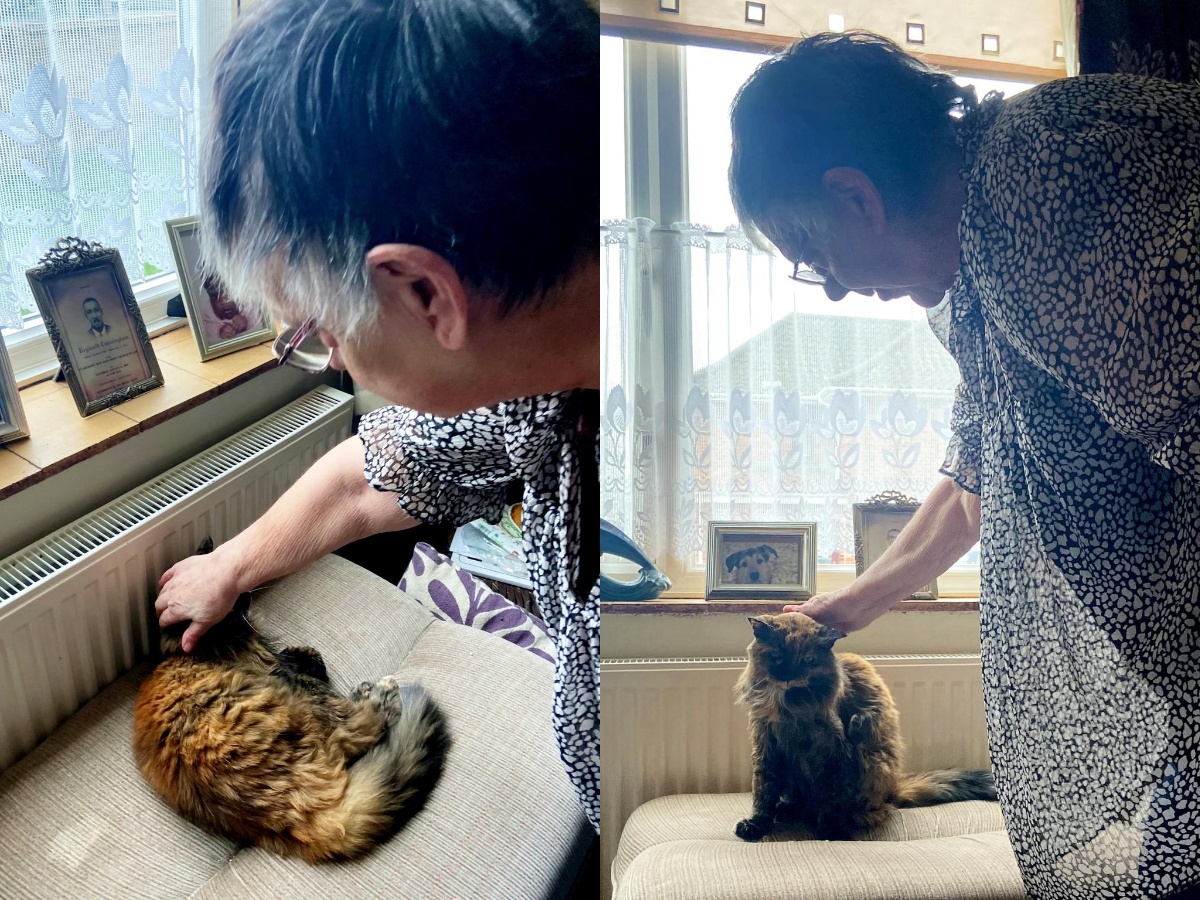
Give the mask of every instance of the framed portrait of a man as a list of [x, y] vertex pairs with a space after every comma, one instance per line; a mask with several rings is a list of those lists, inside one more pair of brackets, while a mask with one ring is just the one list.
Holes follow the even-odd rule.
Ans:
[[265, 321], [259, 311], [244, 307], [231, 298], [215, 278], [203, 274], [200, 265], [199, 219], [196, 215], [169, 221], [165, 223], [179, 279], [182, 299], [192, 333], [197, 344], [201, 360], [206, 361], [274, 338], [276, 332], [271, 322]]
[[63, 239], [40, 260], [38, 266], [25, 272], [66, 380], [82, 416], [89, 416], [161, 385], [164, 381], [118, 250], [74, 238]]
[[[856, 570], [857, 575], [862, 575], [892, 544], [920, 507], [920, 501], [895, 491], [886, 491], [853, 506]], [[937, 579], [913, 594], [909, 599], [928, 600], [937, 598]]]

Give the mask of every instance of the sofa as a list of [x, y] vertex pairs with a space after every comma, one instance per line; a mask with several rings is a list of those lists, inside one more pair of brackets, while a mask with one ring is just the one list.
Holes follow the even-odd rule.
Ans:
[[579, 869], [595, 837], [563, 772], [551, 727], [552, 667], [540, 658], [490, 634], [440, 621], [393, 585], [340, 558], [330, 556], [254, 595], [253, 604], [260, 630], [285, 645], [311, 645], [323, 652], [333, 683], [341, 689], [388, 674], [422, 682], [446, 712], [453, 743], [442, 778], [428, 804], [405, 829], [364, 858], [347, 863], [312, 866], [213, 836], [175, 815], [141, 780], [131, 754], [131, 724], [138, 687], [150, 664], [144, 663], [107, 687], [60, 726], [44, 742], [0, 776], [0, 900], [82, 899], [231, 900], [238, 898], [396, 898], [400, 900], [535, 900], [568, 896], [576, 883], [595, 882], [596, 875]]
[[816, 841], [801, 833], [777, 834], [760, 843], [745, 843], [734, 836], [734, 825], [751, 810], [750, 793], [661, 796], [634, 810], [623, 830], [612, 866], [613, 900], [1018, 900], [1026, 895], [997, 803], [973, 801], [897, 811], [885, 825], [854, 841]]

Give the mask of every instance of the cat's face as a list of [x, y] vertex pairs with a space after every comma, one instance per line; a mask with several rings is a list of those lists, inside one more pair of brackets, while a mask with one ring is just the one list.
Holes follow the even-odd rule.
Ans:
[[832, 647], [841, 634], [800, 613], [788, 613], [774, 616], [768, 615], [750, 618], [755, 638], [748, 650], [751, 663], [759, 676], [787, 685], [789, 696], [795, 689], [798, 701], [804, 696], [816, 700], [826, 698], [836, 691], [839, 679], [838, 670]]

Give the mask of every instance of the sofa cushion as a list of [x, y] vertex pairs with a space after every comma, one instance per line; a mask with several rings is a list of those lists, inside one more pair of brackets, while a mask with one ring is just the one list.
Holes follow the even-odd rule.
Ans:
[[262, 632], [286, 645], [312, 644], [325, 656], [333, 683], [342, 689], [391, 673], [422, 682], [446, 711], [453, 744], [444, 775], [427, 806], [406, 829], [374, 853], [355, 863], [318, 867], [235, 846], [185, 822], [164, 806], [141, 780], [130, 747], [133, 706], [144, 665], [107, 688], [0, 778], [0, 894], [31, 898], [209, 898], [348, 896], [536, 898], [553, 896], [570, 881], [592, 835], [560, 763], [551, 726], [552, 670], [533, 655], [473, 629], [436, 622], [420, 605], [388, 583], [343, 560], [329, 557], [255, 595], [253, 607]]
[[[984, 838], [988, 845], [985, 863], [996, 859], [997, 846], [1007, 848], [1006, 872], [1016, 871], [999, 805], [978, 800], [899, 810], [882, 826], [860, 836], [857, 841], [812, 841], [804, 832], [782, 832], [772, 835], [762, 844], [747, 844], [732, 833], [734, 825], [750, 814], [750, 793], [714, 793], [710, 794], [678, 794], [656, 798], [640, 805], [626, 821], [612, 866], [612, 881], [620, 898], [650, 898], [654, 893], [638, 893], [633, 884], [656, 887], [664, 875], [655, 875], [643, 868], [654, 860], [675, 872], [686, 858], [686, 847], [703, 844], [719, 856], [736, 860], [737, 875], [726, 882], [714, 882], [712, 898], [743, 898], [736, 890], [755, 867], [773, 858], [774, 849], [763, 859], [757, 847], [777, 844], [785, 848], [780, 853], [797, 853], [791, 864], [800, 865], [817, 890], [826, 879], [821, 853], [833, 854], [832, 860], [841, 858], [830, 847], [846, 845], [850, 859], [863, 860], [865, 885], [870, 883], [876, 860], [894, 859], [896, 851], [884, 851], [884, 857], [876, 856], [885, 842], [915, 842], [967, 838], [967, 842], [949, 842], [946, 849], [969, 854], [974, 852], [973, 838]], [[766, 897], [779, 886], [768, 873], [753, 875]], [[685, 854], [679, 857], [661, 847], [669, 846]], [[677, 875], [692, 884], [691, 876], [680, 870]], [[793, 896], [825, 896], [821, 892]], [[863, 847], [863, 841], [872, 841], [870, 849]], [[640, 875], [629, 875], [635, 865]], [[901, 893], [874, 896], [909, 896]], [[960, 896], [952, 892], [941, 896]]]
[[868, 847], [857, 841], [783, 841], [749, 844], [719, 840], [685, 840], [653, 845], [631, 861], [616, 889], [613, 900], [949, 900], [1021, 900], [1026, 896], [1009, 842], [1003, 832], [993, 831], [974, 835], [872, 843]]

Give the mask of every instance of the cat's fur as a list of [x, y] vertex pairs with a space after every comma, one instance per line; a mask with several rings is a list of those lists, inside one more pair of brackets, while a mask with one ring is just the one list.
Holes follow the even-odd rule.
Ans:
[[996, 800], [992, 775], [985, 771], [939, 771], [918, 775], [905, 773], [897, 710], [888, 690], [871, 665], [856, 654], [832, 652], [833, 643], [843, 635], [799, 613], [750, 618], [756, 638], [748, 648], [749, 662], [736, 687], [738, 699], [749, 711], [754, 766], [752, 815], [736, 825], [735, 833], [744, 840], [757, 841], [783, 825], [806, 827], [817, 839], [845, 840], [883, 823], [896, 807], [923, 806], [968, 799]]
[[232, 613], [204, 635], [192, 653], [181, 653], [180, 642], [184, 624], [166, 630], [161, 642], [165, 658], [142, 684], [137, 701], [134, 728], [134, 754], [144, 778], [167, 803], [185, 818], [228, 838], [315, 863], [358, 856], [403, 825], [423, 805], [440, 776], [449, 741], [443, 714], [420, 685], [398, 685], [392, 678], [360, 685], [348, 699], [332, 689], [320, 653], [307, 646], [274, 651], [253, 628], [241, 601]]

